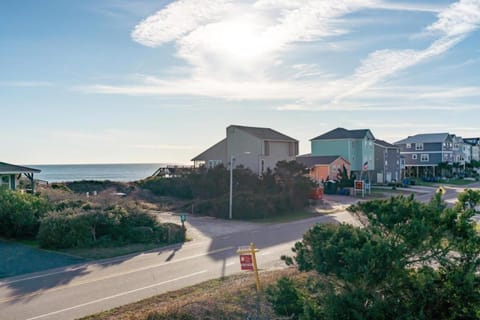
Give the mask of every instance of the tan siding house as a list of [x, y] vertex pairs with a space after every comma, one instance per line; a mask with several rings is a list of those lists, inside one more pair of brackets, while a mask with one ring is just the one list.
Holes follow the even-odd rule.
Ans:
[[232, 159], [235, 167], [241, 165], [260, 175], [269, 168], [273, 169], [278, 161], [284, 160], [289, 161], [295, 160], [295, 158], [298, 153], [298, 140], [292, 138], [270, 128], [264, 128], [233, 125], [226, 128], [226, 138], [211, 147], [192, 159], [194, 166], [203, 165], [210, 167], [221, 164], [227, 167]]

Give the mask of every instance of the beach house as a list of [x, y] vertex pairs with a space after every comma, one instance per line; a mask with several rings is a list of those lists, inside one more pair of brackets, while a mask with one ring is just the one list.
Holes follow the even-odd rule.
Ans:
[[296, 161], [305, 165], [309, 170], [309, 174], [310, 178], [318, 183], [329, 180], [336, 180], [338, 175], [339, 170], [343, 170], [343, 166], [347, 171], [347, 173], [350, 177], [351, 165], [347, 160], [340, 156], [314, 156], [310, 154], [303, 155], [297, 156]]
[[295, 160], [299, 147], [297, 140], [270, 128], [241, 126], [239, 125], [231, 125], [226, 128], [226, 137], [192, 159], [195, 167], [203, 165], [209, 168], [222, 164], [227, 168], [232, 161], [234, 167], [242, 165], [260, 176], [268, 169], [273, 169], [280, 160], [290, 161]]
[[399, 181], [401, 177], [400, 148], [383, 140], [377, 139], [374, 141], [375, 163], [375, 170], [372, 176], [372, 182], [380, 184], [389, 183], [393, 181]]
[[31, 186], [31, 190], [33, 194], [34, 190], [34, 174], [41, 172], [41, 170], [22, 166], [15, 165], [3, 162], [0, 162], [0, 187], [5, 188], [12, 190], [17, 190], [18, 181], [22, 175], [23, 175], [29, 179]]
[[405, 158], [405, 171], [407, 176], [414, 176], [418, 177], [422, 176], [436, 176], [440, 173], [437, 169], [439, 164], [443, 162], [451, 163], [455, 162], [454, 153], [453, 135], [446, 133], [427, 133], [425, 134], [419, 134], [411, 136], [396, 142], [394, 144], [400, 148], [400, 154]]
[[375, 139], [370, 129], [349, 130], [342, 128], [337, 128], [311, 139], [311, 156], [340, 156], [349, 162], [351, 167], [351, 171], [355, 172], [358, 177], [368, 177], [375, 168], [374, 157], [374, 141]]

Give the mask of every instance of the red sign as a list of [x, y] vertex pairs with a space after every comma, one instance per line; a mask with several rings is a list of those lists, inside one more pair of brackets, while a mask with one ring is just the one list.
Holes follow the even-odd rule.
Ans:
[[251, 254], [240, 254], [240, 258], [241, 270], [254, 270], [253, 265], [253, 259]]
[[359, 181], [355, 181], [355, 189], [359, 190], [363, 190], [364, 184], [365, 183], [361, 180]]

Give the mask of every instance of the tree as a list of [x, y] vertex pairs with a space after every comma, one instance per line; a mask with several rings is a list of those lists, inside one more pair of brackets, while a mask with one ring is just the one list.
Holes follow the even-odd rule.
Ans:
[[[300, 271], [312, 272], [317, 284], [316, 291], [290, 290], [289, 294], [298, 292], [298, 299], [305, 302], [304, 309], [310, 311], [300, 315], [300, 319], [480, 319], [480, 237], [471, 218], [474, 213], [471, 206], [480, 200], [480, 191], [469, 191], [460, 195], [458, 204], [448, 209], [437, 194], [429, 204], [418, 203], [412, 196], [362, 202], [349, 208], [361, 223], [362, 227], [343, 224], [330, 224], [316, 225], [305, 234], [301, 242], [297, 242], [293, 250], [295, 258], [283, 257], [288, 264], [295, 264]], [[275, 304], [274, 296], [270, 296], [270, 301]], [[313, 299], [316, 309], [312, 308]]]

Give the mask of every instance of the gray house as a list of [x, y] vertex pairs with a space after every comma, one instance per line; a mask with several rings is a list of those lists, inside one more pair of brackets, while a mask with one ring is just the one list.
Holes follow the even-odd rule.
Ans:
[[0, 188], [6, 188], [12, 190], [16, 190], [19, 178], [24, 174], [30, 181], [32, 194], [34, 191], [34, 174], [42, 171], [40, 170], [11, 164], [3, 162], [0, 162]]
[[211, 168], [223, 163], [227, 168], [232, 160], [235, 167], [241, 165], [260, 175], [269, 168], [273, 169], [278, 161], [284, 160], [289, 161], [295, 160], [298, 153], [298, 140], [292, 138], [279, 132], [269, 128], [250, 127], [244, 126], [232, 125], [226, 128], [226, 138], [220, 141], [197, 156], [192, 159], [195, 167], [204, 165]]
[[388, 183], [393, 181], [399, 181], [401, 178], [400, 149], [399, 147], [382, 140], [377, 139], [374, 141], [375, 163], [375, 171], [372, 177], [372, 182], [379, 184]]
[[471, 149], [471, 160], [480, 161], [480, 138], [476, 137], [478, 138], [465, 138], [463, 139], [466, 144], [470, 145]]
[[400, 154], [405, 158], [405, 173], [409, 176], [435, 176], [439, 174], [437, 170], [438, 165], [443, 162], [451, 163], [454, 161], [453, 154], [453, 136], [448, 133], [433, 133], [429, 134], [418, 134], [393, 143], [400, 148]]

